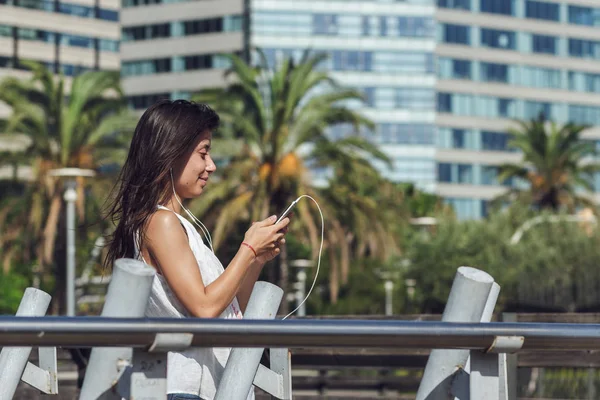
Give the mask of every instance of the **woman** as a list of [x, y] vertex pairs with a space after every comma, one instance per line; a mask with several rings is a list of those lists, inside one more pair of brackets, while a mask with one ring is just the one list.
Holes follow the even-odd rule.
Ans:
[[[157, 102], [145, 111], [136, 127], [127, 159], [121, 172], [115, 197], [109, 209], [109, 215], [117, 225], [109, 246], [106, 265], [111, 265], [119, 257], [139, 258], [156, 269], [157, 274], [154, 280], [146, 312], [148, 317], [242, 318], [253, 287], [265, 263], [279, 254], [289, 222], [288, 217], [277, 224], [274, 216], [253, 224], [248, 230], [236, 255], [225, 269], [191, 223], [181, 215], [183, 199], [197, 198], [205, 191], [210, 176], [217, 169], [210, 155], [211, 133], [219, 125], [219, 117], [209, 106], [181, 100]], [[168, 356], [167, 390], [169, 399], [213, 399], [230, 351], [222, 348], [197, 348], [182, 352], [171, 352]], [[255, 398], [252, 389], [247, 398]]]

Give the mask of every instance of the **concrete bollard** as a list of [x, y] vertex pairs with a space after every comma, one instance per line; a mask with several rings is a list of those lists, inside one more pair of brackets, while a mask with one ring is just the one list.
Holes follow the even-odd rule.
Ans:
[[[442, 322], [480, 322], [484, 312], [494, 280], [488, 273], [470, 267], [460, 267], [456, 274], [442, 318]], [[417, 393], [416, 400], [446, 400], [455, 397], [450, 394], [454, 375], [458, 368], [464, 368], [469, 357], [469, 350], [454, 350], [436, 349], [431, 352]]]
[[[4, 347], [0, 353], [0, 400], [11, 400], [15, 393], [28, 361], [32, 347]], [[25, 291], [17, 311], [16, 316], [25, 316], [29, 317], [45, 315], [49, 306], [51, 298], [49, 294], [38, 289], [28, 287]]]
[[[233, 348], [230, 355], [216, 393], [215, 400], [245, 400], [251, 388], [257, 372], [264, 349], [262, 348]], [[280, 304], [283, 297], [283, 290], [275, 285], [265, 282], [260, 281], [255, 284], [244, 315], [244, 319], [274, 319]]]
[[[155, 270], [140, 261], [129, 259], [118, 259], [115, 263], [111, 280], [108, 289], [104, 306], [101, 315], [105, 317], [116, 317], [129, 318], [143, 317], [155, 274]], [[121, 348], [93, 348], [87, 368], [80, 396], [80, 400], [111, 399], [122, 399], [113, 389], [116, 384], [120, 373], [118, 364], [131, 360], [132, 354], [132, 349], [127, 347]]]

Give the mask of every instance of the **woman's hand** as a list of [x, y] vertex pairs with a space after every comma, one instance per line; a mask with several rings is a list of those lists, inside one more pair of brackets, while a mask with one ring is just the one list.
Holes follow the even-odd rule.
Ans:
[[256, 257], [255, 261], [263, 264], [275, 258], [280, 252], [279, 246], [285, 243], [284, 237], [290, 221], [288, 217], [285, 218], [276, 225], [277, 216], [272, 216], [264, 220], [254, 223], [246, 233], [244, 238], [244, 242], [251, 246], [256, 253]]

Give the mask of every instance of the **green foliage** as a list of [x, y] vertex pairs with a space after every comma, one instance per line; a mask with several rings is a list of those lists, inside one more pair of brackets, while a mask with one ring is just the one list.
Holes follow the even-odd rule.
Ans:
[[520, 128], [509, 130], [512, 137], [509, 145], [523, 153], [523, 159], [520, 163], [502, 165], [499, 180], [501, 182], [509, 178], [517, 178], [529, 184], [527, 189], [515, 188], [499, 199], [515, 199], [527, 202], [539, 209], [550, 209], [554, 211], [565, 208], [572, 212], [579, 206], [596, 207], [590, 199], [580, 194], [579, 189], [593, 191], [592, 179], [594, 173], [600, 170], [600, 165], [596, 163], [583, 162], [596, 155], [595, 145], [581, 140], [581, 134], [587, 127], [569, 123], [560, 127], [545, 120], [544, 115], [536, 119], [519, 122]]
[[0, 272], [0, 314], [15, 314], [26, 287], [30, 286], [30, 279], [25, 275], [15, 272], [4, 273]]
[[443, 218], [432, 233], [417, 232], [412, 237], [405, 256], [412, 262], [407, 276], [416, 279], [415, 303], [421, 312], [442, 312], [457, 268], [461, 266], [469, 266], [484, 270], [491, 274], [502, 287], [499, 306], [514, 309], [576, 310], [600, 306], [600, 299], [594, 286], [600, 284], [600, 254], [597, 250], [600, 239], [600, 231], [579, 223], [561, 221], [555, 222], [545, 222], [535, 225], [525, 232], [519, 243], [510, 245], [510, 238], [521, 225], [535, 216], [548, 220], [558, 216], [547, 212], [535, 213], [520, 206], [491, 215], [489, 219], [477, 221], [459, 221]]

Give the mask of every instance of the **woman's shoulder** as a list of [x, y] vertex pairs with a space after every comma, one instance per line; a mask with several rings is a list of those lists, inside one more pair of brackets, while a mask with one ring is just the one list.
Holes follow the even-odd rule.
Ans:
[[176, 238], [180, 236], [187, 241], [186, 233], [182, 228], [181, 222], [176, 214], [171, 211], [159, 209], [151, 215], [146, 226], [146, 235], [150, 240], [168, 237], [172, 237]]

